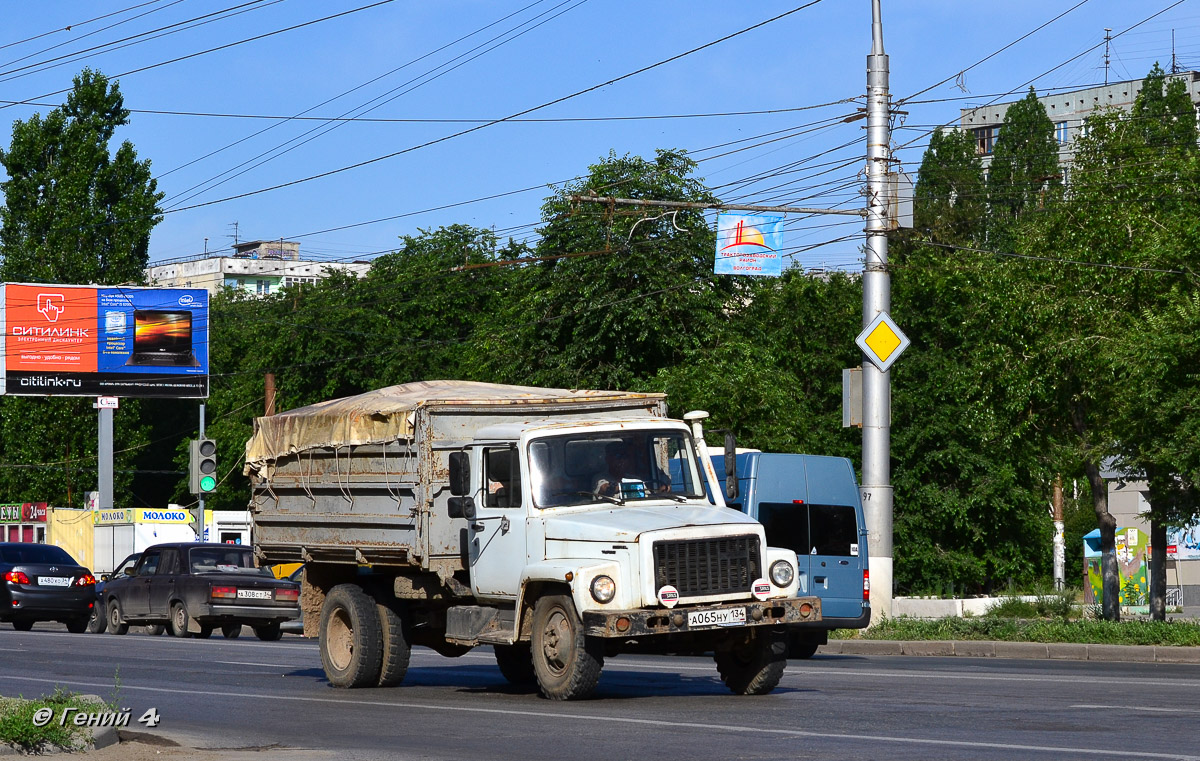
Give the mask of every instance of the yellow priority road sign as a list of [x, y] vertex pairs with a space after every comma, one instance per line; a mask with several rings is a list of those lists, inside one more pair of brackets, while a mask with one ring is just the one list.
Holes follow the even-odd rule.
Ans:
[[886, 372], [909, 345], [910, 341], [890, 317], [887, 313], [882, 312], [856, 337], [856, 342], [866, 357], [882, 371]]

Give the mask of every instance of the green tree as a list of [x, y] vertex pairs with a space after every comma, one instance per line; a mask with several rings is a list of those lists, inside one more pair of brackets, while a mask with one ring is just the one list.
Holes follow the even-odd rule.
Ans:
[[497, 322], [486, 334], [483, 359], [490, 376], [504, 381], [566, 387], [631, 388], [646, 387], [660, 369], [676, 365], [710, 336], [740, 286], [712, 274], [715, 234], [699, 210], [667, 211], [573, 202], [566, 197], [573, 194], [712, 203], [716, 200], [697, 178], [691, 176], [696, 164], [681, 152], [660, 150], [653, 161], [614, 154], [591, 168], [588, 176], [556, 193], [543, 207], [544, 224], [536, 254], [543, 260], [520, 269], [509, 285], [508, 306], [497, 311]]
[[922, 159], [915, 191], [914, 223], [917, 230], [933, 241], [959, 243], [970, 241], [978, 242], [986, 210], [986, 196], [981, 163], [972, 134], [962, 130], [939, 130], [931, 136], [930, 143]]
[[[8, 179], [0, 184], [5, 204], [0, 210], [0, 281], [114, 284], [143, 281], [150, 231], [159, 219], [158, 194], [147, 161], [139, 161], [132, 145], [126, 141], [112, 154], [109, 147], [117, 128], [129, 120], [119, 88], [101, 74], [85, 69], [74, 81], [74, 87], [61, 108], [14, 123], [11, 146], [0, 154]], [[96, 487], [96, 415], [87, 399], [7, 398], [0, 401], [0, 493], [5, 501], [46, 500], [56, 504], [80, 506], [83, 492]], [[147, 440], [136, 400], [126, 401], [114, 418], [116, 440], [122, 444], [114, 459], [117, 498], [127, 504], [140, 501], [130, 490], [138, 446]]]
[[8, 150], [0, 150], [0, 161], [10, 179], [0, 184], [6, 203], [0, 211], [0, 280], [11, 281], [118, 284], [143, 282], [151, 228], [161, 219], [158, 203], [162, 198], [150, 173], [149, 161], [138, 161], [133, 145], [125, 140], [113, 154], [109, 149], [117, 128], [128, 122], [129, 111], [125, 109], [118, 84], [87, 68], [77, 77], [65, 104], [42, 118], [39, 114], [14, 123], [12, 144]]
[[1027, 210], [1043, 206], [1045, 192], [1058, 190], [1062, 185], [1058, 164], [1058, 146], [1054, 133], [1054, 126], [1032, 87], [1025, 98], [1009, 107], [997, 136], [987, 181], [989, 212], [989, 244], [995, 249], [1008, 250], [1013, 242], [1012, 227]]
[[[1169, 299], [1176, 276], [1162, 270], [1194, 269], [1196, 203], [1191, 189], [1195, 182], [1195, 132], [1168, 151], [1158, 137], [1182, 129], [1167, 112], [1180, 110], [1181, 103], [1162, 108], [1156, 102], [1165, 93], [1162, 79], [1152, 72], [1130, 115], [1107, 109], [1088, 118], [1086, 134], [1077, 139], [1070, 194], [1012, 229], [1017, 252], [1075, 263], [1027, 262], [995, 295], [1017, 308], [1015, 353], [1005, 372], [1009, 383], [1027, 385], [1033, 390], [1030, 411], [1045, 442], [1049, 459], [1083, 471], [1091, 487], [1093, 508], [1101, 533], [1105, 618], [1119, 619], [1115, 521], [1108, 509], [1106, 482], [1101, 473], [1101, 461], [1127, 448], [1140, 449], [1147, 441], [1128, 414], [1132, 384], [1115, 381], [1128, 338], [1136, 334], [1143, 312], [1160, 310]], [[1134, 451], [1126, 458], [1151, 474], [1158, 464], [1141, 461]]]

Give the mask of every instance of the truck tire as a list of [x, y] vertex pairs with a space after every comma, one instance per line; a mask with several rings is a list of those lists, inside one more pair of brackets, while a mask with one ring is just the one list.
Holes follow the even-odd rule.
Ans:
[[537, 685], [537, 679], [533, 665], [531, 648], [529, 643], [519, 643], [512, 645], [493, 645], [497, 665], [502, 674], [509, 683], [516, 686], [527, 687]]
[[129, 625], [124, 620], [118, 600], [114, 597], [109, 602], [106, 609], [107, 613], [107, 630], [109, 634], [120, 635], [125, 635], [128, 631]]
[[786, 667], [787, 641], [784, 635], [777, 631], [759, 630], [746, 640], [729, 649], [717, 651], [714, 657], [721, 679], [733, 693], [741, 695], [762, 695], [770, 693], [778, 684]]
[[94, 634], [103, 633], [107, 628], [108, 623], [107, 618], [107, 608], [98, 599], [93, 607], [91, 615], [89, 619], [87, 631]]
[[817, 643], [803, 640], [799, 638], [795, 638], [791, 642], [788, 649], [788, 657], [798, 659], [811, 659], [815, 654], [819, 646]]
[[171, 605], [171, 613], [169, 623], [169, 631], [172, 636], [180, 638], [186, 638], [190, 636], [188, 630], [188, 616], [186, 608], [182, 602], [177, 601]]
[[341, 584], [332, 588], [327, 594], [322, 607], [320, 625], [320, 649], [322, 664], [327, 678], [332, 686], [347, 688], [374, 686], [378, 683], [381, 674], [382, 646], [379, 617], [374, 600], [354, 584]]
[[534, 606], [531, 643], [531, 660], [539, 688], [545, 697], [552, 700], [572, 700], [586, 698], [595, 690], [603, 665], [603, 648], [599, 639], [586, 636], [570, 595], [557, 594], [539, 598]]
[[409, 627], [404, 612], [384, 604], [376, 603], [381, 634], [381, 665], [378, 687], [394, 687], [402, 683], [406, 675], [411, 656], [411, 645], [409, 639]]

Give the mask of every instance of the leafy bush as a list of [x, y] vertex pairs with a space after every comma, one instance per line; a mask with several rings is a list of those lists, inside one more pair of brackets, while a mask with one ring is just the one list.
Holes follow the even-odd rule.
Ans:
[[[102, 704], [88, 701], [58, 686], [51, 695], [31, 700], [0, 698], [0, 744], [14, 745], [26, 752], [38, 752], [50, 746], [56, 746], [67, 749], [81, 749], [91, 740], [89, 728], [76, 726], [69, 721], [60, 727], [59, 718], [65, 708], [75, 708], [86, 711], [96, 711], [105, 708]], [[49, 723], [41, 727], [35, 726], [33, 719], [34, 713], [43, 708], [49, 708], [53, 713], [53, 717]]]

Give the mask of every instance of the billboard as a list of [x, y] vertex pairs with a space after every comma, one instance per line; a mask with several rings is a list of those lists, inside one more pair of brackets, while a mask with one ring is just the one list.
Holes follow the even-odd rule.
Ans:
[[0, 283], [0, 394], [40, 396], [48, 395], [187, 398], [208, 397], [208, 292], [203, 289], [170, 289], [118, 286], [110, 287]]

